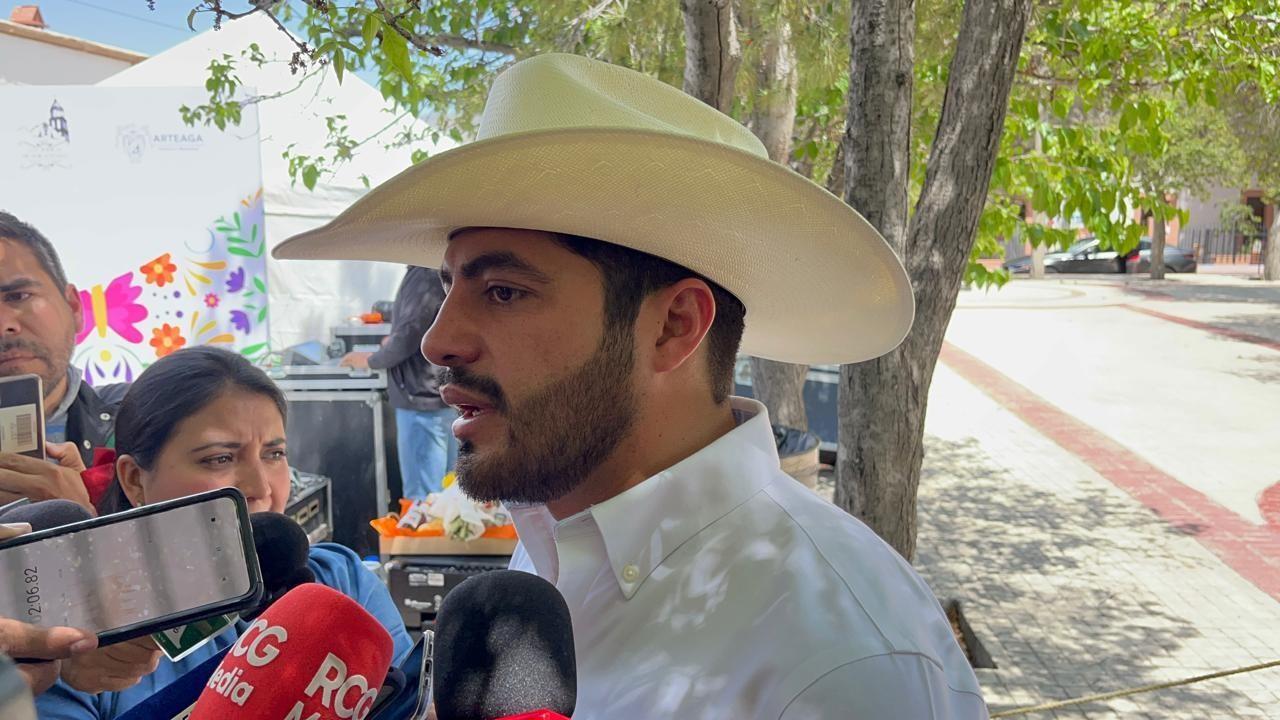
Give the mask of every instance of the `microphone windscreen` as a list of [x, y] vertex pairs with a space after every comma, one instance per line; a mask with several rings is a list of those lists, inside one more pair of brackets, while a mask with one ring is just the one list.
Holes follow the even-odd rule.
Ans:
[[30, 523], [33, 532], [49, 529], [87, 520], [92, 517], [88, 511], [77, 503], [68, 500], [57, 499], [25, 504], [9, 510], [0, 515], [0, 523]]
[[345, 595], [319, 584], [305, 584], [290, 591], [253, 622], [240, 636], [210, 679], [190, 715], [190, 720], [222, 720], [226, 718], [301, 718], [305, 720], [344, 720], [368, 716], [392, 661], [393, 642], [389, 634], [371, 614]]
[[305, 531], [292, 518], [279, 513], [261, 512], [250, 515], [251, 527], [264, 585], [264, 598], [256, 610], [241, 613], [245, 619], [252, 619], [293, 588], [303, 584], [315, 582], [315, 576], [308, 564], [310, 544]]
[[436, 619], [432, 672], [435, 704], [439, 720], [490, 720], [545, 709], [570, 717], [576, 704], [576, 669], [571, 620], [567, 606], [560, 592], [549, 582], [529, 573], [502, 569], [471, 576], [446, 595]]
[[305, 531], [294, 521], [286, 515], [270, 512], [261, 512], [250, 515], [251, 528], [265, 583], [271, 588], [273, 578], [288, 578], [299, 568], [307, 568], [309, 553], [309, 542]]

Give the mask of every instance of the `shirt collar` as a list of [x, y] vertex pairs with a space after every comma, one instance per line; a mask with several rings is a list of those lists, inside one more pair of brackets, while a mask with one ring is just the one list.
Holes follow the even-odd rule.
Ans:
[[554, 541], [556, 530], [583, 522], [588, 514], [601, 534], [612, 571], [625, 598], [630, 599], [650, 575], [672, 552], [768, 485], [779, 465], [776, 445], [766, 408], [755, 400], [734, 397], [730, 400], [736, 416], [745, 418], [738, 426], [691, 456], [618, 495], [557, 524], [543, 505], [517, 506], [510, 508], [523, 544], [538, 574], [555, 582], [560, 567]]
[[65, 418], [71, 406], [77, 398], [82, 381], [81, 372], [73, 366], [69, 366], [67, 372], [68, 376], [68, 380], [64, 396], [59, 405], [55, 410], [51, 417], [46, 420], [46, 424], [54, 423]]

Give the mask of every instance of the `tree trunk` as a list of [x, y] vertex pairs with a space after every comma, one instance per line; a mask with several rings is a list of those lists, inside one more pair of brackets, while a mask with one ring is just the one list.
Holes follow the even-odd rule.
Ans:
[[1150, 278], [1155, 281], [1164, 279], [1165, 272], [1164, 253], [1166, 241], [1166, 223], [1161, 213], [1153, 213], [1152, 221], [1153, 227], [1149, 257], [1150, 265]]
[[1275, 218], [1265, 241], [1264, 256], [1264, 279], [1268, 281], [1275, 281], [1280, 280], [1280, 205], [1274, 210]]
[[1043, 245], [1037, 245], [1033, 247], [1031, 256], [1032, 260], [1030, 276], [1035, 279], [1043, 279], [1046, 273], [1045, 266], [1045, 258], [1047, 254], [1047, 248]]
[[[760, 29], [764, 44], [757, 73], [759, 92], [749, 125], [764, 145], [771, 159], [785, 166], [790, 160], [797, 108], [798, 64], [789, 21], [779, 13], [774, 26]], [[751, 358], [751, 368], [754, 396], [767, 407], [772, 423], [807, 430], [808, 425], [803, 392], [808, 367], [758, 358]]]
[[916, 533], [916, 497], [923, 455], [923, 424], [931, 378], [975, 236], [1001, 138], [1009, 94], [1030, 10], [1030, 0], [970, 0], [966, 1], [939, 122], [916, 211], [907, 227], [907, 195], [914, 8], [909, 0], [853, 0], [852, 20], [853, 45], [849, 99], [849, 145], [845, 198], [875, 225], [903, 258], [915, 292], [916, 323], [902, 346], [879, 359], [841, 368], [839, 465], [835, 501], [865, 522], [908, 560], [914, 557]]
[[732, 108], [736, 75], [741, 62], [741, 49], [738, 42], [733, 0], [680, 0], [685, 23], [685, 40], [686, 46], [683, 91], [728, 114]]

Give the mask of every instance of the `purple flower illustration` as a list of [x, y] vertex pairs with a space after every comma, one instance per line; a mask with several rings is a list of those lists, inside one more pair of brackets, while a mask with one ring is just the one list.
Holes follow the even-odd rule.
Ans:
[[234, 328], [241, 331], [246, 334], [250, 333], [252, 326], [251, 322], [247, 314], [240, 310], [235, 310], [231, 312], [231, 323]]
[[227, 293], [237, 293], [243, 290], [245, 285], [245, 272], [244, 268], [238, 268], [229, 274], [226, 280]]

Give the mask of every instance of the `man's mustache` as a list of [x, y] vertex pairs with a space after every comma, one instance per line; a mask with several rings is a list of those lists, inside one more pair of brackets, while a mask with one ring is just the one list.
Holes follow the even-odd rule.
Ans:
[[48, 352], [42, 347], [25, 339], [17, 338], [0, 341], [0, 356], [14, 351], [18, 351], [28, 353], [45, 362], [49, 362], [50, 358]]
[[461, 368], [445, 368], [440, 372], [439, 379], [440, 385], [451, 385], [481, 396], [489, 402], [496, 411], [503, 412], [507, 409], [505, 395], [498, 383], [490, 378], [473, 374]]

